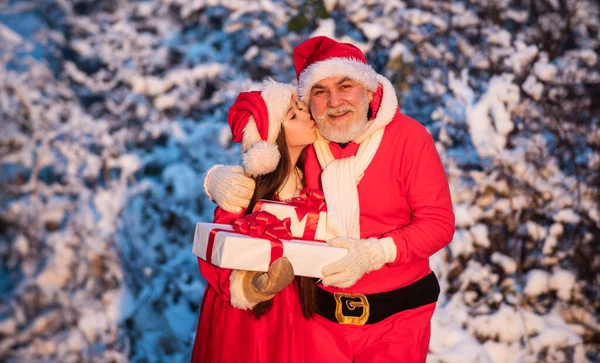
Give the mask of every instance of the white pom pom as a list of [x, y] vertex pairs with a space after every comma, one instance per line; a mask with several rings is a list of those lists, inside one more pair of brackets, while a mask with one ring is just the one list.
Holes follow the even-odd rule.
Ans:
[[243, 164], [245, 172], [251, 175], [256, 176], [266, 174], [276, 169], [280, 158], [280, 154], [277, 145], [268, 143], [264, 141], [260, 141], [242, 155], [243, 157]]

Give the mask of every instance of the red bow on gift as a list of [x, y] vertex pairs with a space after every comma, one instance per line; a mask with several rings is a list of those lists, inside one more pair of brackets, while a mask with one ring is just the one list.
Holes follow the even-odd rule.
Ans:
[[312, 211], [319, 212], [323, 212], [327, 211], [324, 194], [322, 191], [314, 189], [305, 188], [301, 191], [299, 196], [291, 199], [287, 204], [297, 207], [296, 211], [299, 220], [302, 220], [306, 214]]
[[300, 192], [300, 196], [294, 198], [285, 204], [291, 205], [296, 207], [295, 209], [298, 219], [301, 220], [308, 214], [305, 230], [302, 239], [314, 240], [318, 224], [320, 212], [326, 212], [327, 210], [324, 194], [322, 191], [306, 188]]
[[282, 221], [272, 214], [264, 211], [259, 211], [237, 219], [233, 223], [234, 230], [240, 233], [251, 237], [268, 239], [271, 243], [271, 250], [270, 265], [277, 259], [283, 256], [283, 244], [280, 239], [291, 239], [292, 237], [290, 228], [291, 222], [288, 217]]

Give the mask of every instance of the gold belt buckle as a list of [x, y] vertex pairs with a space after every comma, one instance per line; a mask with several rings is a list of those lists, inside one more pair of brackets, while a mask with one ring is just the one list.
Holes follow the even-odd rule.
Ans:
[[[335, 316], [338, 322], [342, 324], [364, 325], [368, 320], [370, 312], [370, 306], [366, 296], [362, 294], [354, 294], [338, 292], [334, 292], [334, 296], [336, 303]], [[353, 311], [357, 308], [363, 308], [361, 316], [345, 316], [343, 310], [344, 305], [348, 310]]]

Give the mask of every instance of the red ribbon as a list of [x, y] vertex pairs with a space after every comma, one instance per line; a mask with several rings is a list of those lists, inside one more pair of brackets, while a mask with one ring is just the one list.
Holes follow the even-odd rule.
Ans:
[[301, 220], [305, 215], [311, 211], [323, 212], [327, 211], [324, 194], [322, 191], [314, 189], [305, 188], [301, 191], [299, 196], [291, 199], [287, 204], [299, 207], [296, 210], [299, 219]]
[[251, 237], [268, 239], [271, 244], [271, 253], [269, 266], [277, 259], [283, 256], [283, 244], [280, 239], [291, 239], [292, 237], [290, 228], [291, 222], [288, 217], [282, 221], [272, 214], [264, 211], [255, 212], [244, 217], [239, 218], [234, 221], [233, 228], [238, 232], [247, 235]]
[[214, 241], [215, 237], [218, 232], [223, 232], [246, 235], [251, 237], [258, 238], [269, 239], [271, 246], [271, 252], [269, 266], [276, 260], [283, 256], [283, 243], [280, 239], [292, 239], [290, 227], [291, 222], [288, 217], [282, 221], [272, 214], [264, 211], [260, 211], [237, 219], [233, 223], [234, 231], [223, 229], [214, 229], [210, 231], [207, 244], [206, 261], [212, 264], [212, 253], [214, 246]]
[[[323, 192], [315, 189], [306, 188], [301, 191], [299, 196], [294, 198], [287, 202], [280, 203], [294, 207], [298, 220], [301, 221], [307, 214], [308, 216], [302, 238], [308, 240], [315, 240], [315, 237], [319, 219], [320, 212], [326, 212], [327, 210], [324, 194]], [[256, 204], [253, 210], [255, 212], [260, 211], [264, 205], [269, 203], [271, 201], [259, 200]]]
[[294, 198], [286, 204], [297, 207], [295, 209], [298, 219], [301, 220], [307, 215], [308, 215], [306, 224], [302, 238], [314, 241], [319, 220], [320, 212], [326, 212], [327, 210], [324, 194], [322, 191], [306, 188], [300, 192], [300, 196]]
[[212, 263], [212, 254], [214, 247], [214, 240], [217, 233], [220, 232], [237, 233], [233, 231], [226, 229], [212, 229], [209, 234], [207, 245], [206, 254], [206, 260], [208, 263]]

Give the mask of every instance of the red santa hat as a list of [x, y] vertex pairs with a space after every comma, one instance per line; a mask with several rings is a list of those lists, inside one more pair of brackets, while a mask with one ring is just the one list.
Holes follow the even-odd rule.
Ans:
[[232, 132], [234, 142], [241, 142], [244, 172], [254, 176], [266, 174], [276, 169], [281, 155], [275, 142], [280, 132], [282, 122], [289, 108], [290, 100], [295, 91], [294, 87], [290, 84], [280, 83], [270, 80], [266, 82], [262, 91], [241, 92], [229, 110], [228, 115], [228, 122]]
[[347, 43], [340, 43], [330, 38], [323, 36], [318, 36], [307, 40], [297, 46], [294, 50], [294, 62], [296, 73], [298, 80], [298, 93], [301, 100], [307, 101], [312, 87], [316, 83], [327, 78], [339, 76], [347, 76], [356, 81], [364, 85], [369, 91], [376, 91], [378, 86], [377, 74], [373, 68], [367, 64], [364, 54], [354, 45]]

